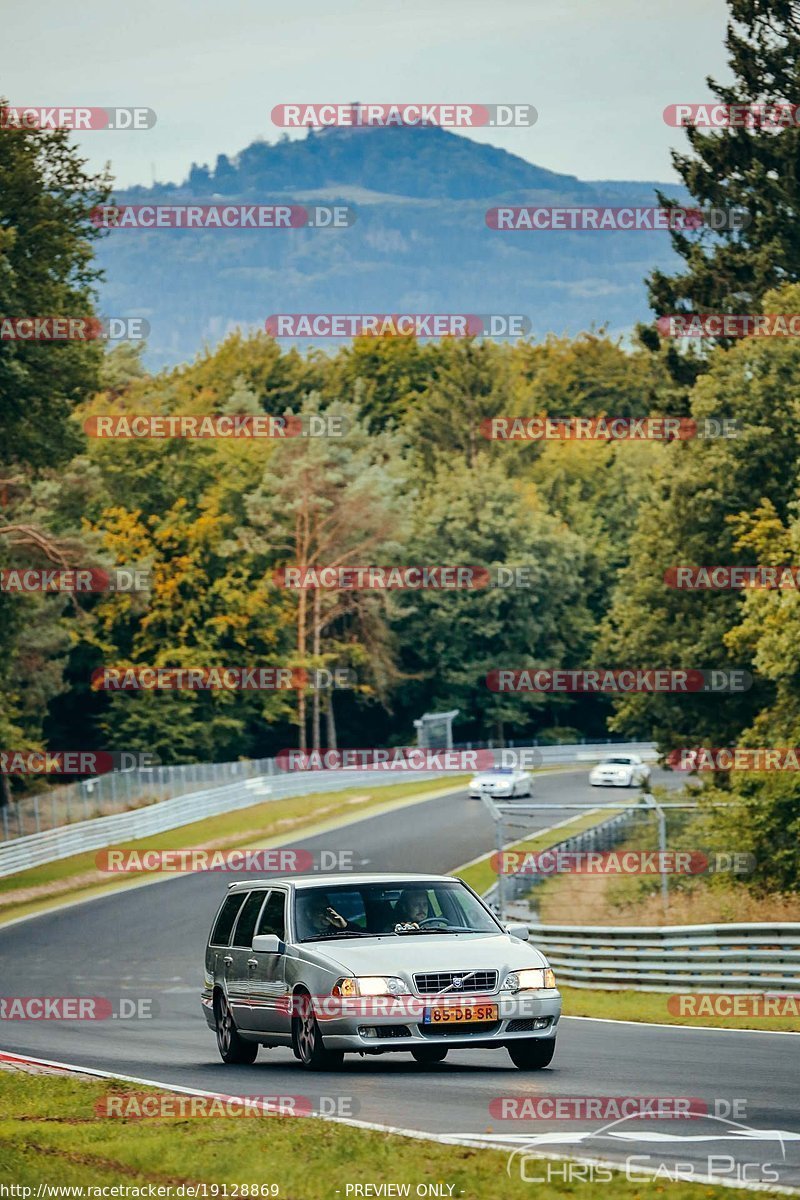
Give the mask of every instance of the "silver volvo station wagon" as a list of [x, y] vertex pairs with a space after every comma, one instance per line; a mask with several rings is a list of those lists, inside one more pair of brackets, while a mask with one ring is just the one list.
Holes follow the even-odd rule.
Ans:
[[526, 925], [503, 925], [470, 887], [453, 876], [357, 874], [345, 876], [317, 874], [231, 884], [215, 918], [206, 949], [202, 1006], [209, 1027], [215, 1031], [220, 1055], [225, 1063], [253, 1063], [260, 1047], [290, 1046], [302, 1066], [315, 1070], [340, 1068], [345, 1051], [366, 1054], [406, 1051], [423, 1065], [442, 1062], [449, 1049], [506, 1047], [514, 1065], [527, 1071], [547, 1067], [553, 1056], [562, 1000], [546, 958], [529, 943]]

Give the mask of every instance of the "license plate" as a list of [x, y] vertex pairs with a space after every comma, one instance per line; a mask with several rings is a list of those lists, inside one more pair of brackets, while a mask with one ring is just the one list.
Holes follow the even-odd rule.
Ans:
[[492, 1022], [498, 1019], [498, 1004], [485, 1004], [483, 1005], [443, 1006], [432, 1007], [426, 1010], [423, 1023], [427, 1025], [445, 1025], [482, 1022]]

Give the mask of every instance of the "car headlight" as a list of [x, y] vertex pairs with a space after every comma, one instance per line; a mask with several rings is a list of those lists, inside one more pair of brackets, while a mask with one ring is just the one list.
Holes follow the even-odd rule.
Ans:
[[517, 992], [521, 990], [535, 990], [552, 989], [556, 987], [555, 975], [551, 968], [543, 969], [525, 969], [508, 973], [502, 985], [502, 990]]
[[408, 986], [402, 979], [395, 977], [346, 977], [337, 981], [332, 990], [332, 994], [346, 997], [357, 996], [393, 996], [410, 994]]

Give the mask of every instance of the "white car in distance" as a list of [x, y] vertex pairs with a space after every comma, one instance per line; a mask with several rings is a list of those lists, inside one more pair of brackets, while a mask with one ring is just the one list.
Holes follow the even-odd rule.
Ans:
[[633, 787], [650, 784], [651, 768], [636, 754], [620, 754], [605, 759], [592, 768], [589, 775], [590, 786], [625, 787]]
[[533, 793], [533, 782], [531, 774], [518, 768], [508, 767], [497, 767], [480, 773], [474, 776], [469, 785], [469, 798], [480, 798], [483, 793], [495, 798], [531, 797]]

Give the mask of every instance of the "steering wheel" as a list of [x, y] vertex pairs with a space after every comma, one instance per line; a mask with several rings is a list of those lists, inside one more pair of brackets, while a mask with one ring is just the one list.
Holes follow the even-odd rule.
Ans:
[[448, 925], [448, 920], [442, 917], [432, 916], [417, 922], [420, 928], [425, 927], [430, 925], [434, 925], [440, 928], [446, 928]]

